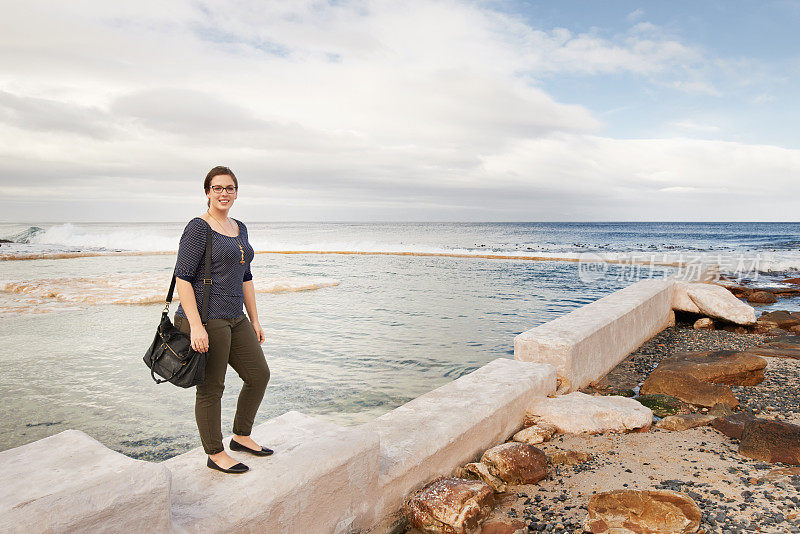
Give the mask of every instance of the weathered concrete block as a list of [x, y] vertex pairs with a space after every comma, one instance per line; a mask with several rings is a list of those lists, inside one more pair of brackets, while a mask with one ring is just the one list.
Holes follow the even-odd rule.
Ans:
[[566, 315], [517, 335], [514, 344], [516, 360], [550, 364], [556, 367], [560, 382], [559, 393], [575, 391], [604, 376], [632, 351], [669, 324], [673, 286], [673, 280], [653, 280], [641, 281], [575, 310]]
[[254, 440], [273, 449], [275, 453], [268, 457], [256, 457], [243, 453], [229, 453], [250, 466], [250, 471], [241, 475], [224, 474], [207, 468], [205, 451], [198, 448], [163, 462], [173, 473], [173, 514], [176, 530], [188, 532], [272, 532], [305, 534], [310, 533], [343, 533], [367, 528], [373, 524], [373, 506], [377, 488], [379, 441], [376, 433], [323, 421], [292, 410], [255, 427], [252, 434]]
[[402, 507], [404, 499], [416, 488], [440, 475], [449, 475], [455, 468], [471, 460], [488, 448], [503, 441], [517, 430], [532, 399], [554, 393], [556, 385], [555, 369], [551, 366], [499, 358], [471, 373], [421, 396], [360, 427], [366, 431], [380, 434], [380, 455], [379, 500], [377, 504], [377, 517], [385, 519]]
[[132, 459], [109, 449], [84, 433], [76, 430], [68, 430], [50, 437], [0, 453], [0, 533], [58, 532], [167, 532], [171, 531], [170, 472], [162, 465]]

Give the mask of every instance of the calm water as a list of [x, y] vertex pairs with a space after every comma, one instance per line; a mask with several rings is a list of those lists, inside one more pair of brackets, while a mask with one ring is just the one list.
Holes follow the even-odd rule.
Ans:
[[[513, 357], [513, 336], [620, 288], [652, 271], [613, 264], [587, 284], [576, 262], [484, 258], [479, 256], [532, 256], [575, 257], [586, 252], [620, 255], [632, 253], [677, 257], [700, 253], [747, 259], [763, 282], [771, 283], [798, 267], [799, 224], [270, 224], [248, 224], [254, 248], [260, 251], [327, 251], [453, 254], [472, 257], [344, 254], [257, 254], [253, 264], [260, 318], [269, 338], [263, 347], [273, 374], [256, 423], [293, 409], [349, 425], [368, 420], [499, 357]], [[0, 432], [0, 451], [71, 428], [82, 430], [116, 450], [138, 458], [162, 459], [199, 445], [193, 418], [194, 391], [154, 384], [140, 358], [152, 339], [175, 258], [173, 253], [0, 261]], [[110, 250], [174, 251], [183, 225], [5, 225], [0, 225], [0, 237], [18, 242], [0, 246], [0, 255], [80, 253], [95, 254]], [[223, 432], [228, 432], [241, 382], [231, 370], [223, 400]], [[659, 266], [654, 275], [661, 276], [671, 269]]]

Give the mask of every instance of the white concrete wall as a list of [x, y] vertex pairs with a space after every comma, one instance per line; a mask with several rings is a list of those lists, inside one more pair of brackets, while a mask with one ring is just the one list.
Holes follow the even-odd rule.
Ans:
[[550, 364], [556, 367], [559, 381], [559, 393], [575, 391], [586, 386], [605, 375], [632, 351], [670, 323], [673, 280], [652, 279], [640, 281], [549, 322], [519, 334], [514, 340], [514, 356], [516, 360]]
[[68, 430], [50, 437], [0, 453], [0, 533], [36, 533], [137, 532], [162, 533], [171, 531], [172, 523], [170, 500], [170, 472], [164, 465], [131, 459], [106, 447], [81, 431]]
[[520, 428], [527, 407], [535, 398], [554, 394], [556, 385], [555, 369], [551, 366], [499, 358], [473, 372], [423, 395], [361, 426], [364, 431], [377, 433], [380, 437], [380, 472], [375, 515], [380, 521], [379, 531], [391, 526], [395, 519], [392, 514], [400, 509], [405, 498], [413, 491], [436, 476], [451, 474], [454, 468], [473, 460], [486, 449], [503, 441]]
[[253, 439], [276, 451], [271, 457], [257, 457], [244, 453], [230, 452], [233, 456], [247, 464], [251, 470], [242, 475], [230, 475], [208, 469], [205, 465], [207, 457], [201, 447], [162, 462], [173, 474], [172, 508], [176, 531], [206, 533], [245, 531], [290, 534], [321, 534], [347, 532], [370, 527], [374, 523], [373, 504], [377, 491], [379, 442], [377, 433], [351, 427], [343, 427], [292, 410], [255, 427], [252, 433]]

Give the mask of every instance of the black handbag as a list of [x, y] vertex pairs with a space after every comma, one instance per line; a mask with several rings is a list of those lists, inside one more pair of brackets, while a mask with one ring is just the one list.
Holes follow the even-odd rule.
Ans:
[[[172, 300], [176, 281], [174, 272], [167, 295], [165, 306], [153, 342], [145, 354], [143, 360], [150, 369], [153, 380], [157, 383], [169, 382], [179, 387], [188, 388], [204, 382], [205, 377], [205, 369], [207, 358], [207, 353], [200, 353], [191, 348], [190, 336], [186, 335], [174, 326], [169, 317], [169, 306]], [[205, 254], [205, 267], [200, 315], [204, 326], [207, 322], [209, 298], [211, 285], [211, 252], [213, 235], [210, 226], [207, 230]], [[156, 378], [157, 374], [164, 379]]]

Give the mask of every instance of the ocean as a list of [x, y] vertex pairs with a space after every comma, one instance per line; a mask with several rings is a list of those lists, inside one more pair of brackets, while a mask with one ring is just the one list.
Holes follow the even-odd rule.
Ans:
[[[513, 358], [513, 336], [646, 277], [662, 277], [703, 262], [719, 262], [728, 275], [756, 285], [776, 285], [800, 272], [800, 223], [247, 223], [256, 256], [252, 265], [260, 319], [268, 338], [263, 346], [272, 374], [256, 424], [293, 409], [349, 426], [367, 421], [499, 357]], [[70, 429], [82, 430], [113, 449], [135, 458], [161, 460], [199, 446], [193, 415], [194, 391], [154, 383], [141, 359], [154, 334], [174, 264], [178, 240], [185, 223], [115, 224], [0, 224], [0, 429], [0, 451]], [[228, 434], [241, 382], [230, 369], [223, 400], [223, 432]], [[793, 300], [760, 309], [797, 309]]]

